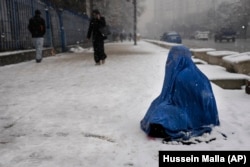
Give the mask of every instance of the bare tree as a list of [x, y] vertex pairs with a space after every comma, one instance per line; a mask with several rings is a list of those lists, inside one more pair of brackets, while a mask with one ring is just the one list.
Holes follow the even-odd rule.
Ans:
[[[91, 5], [91, 8], [94, 8], [99, 9], [101, 13], [105, 16], [107, 23], [110, 26], [119, 31], [125, 30], [126, 31], [132, 31], [133, 25], [133, 0], [130, 1], [126, 0], [92, 0], [90, 1]], [[86, 0], [42, 0], [44, 1], [57, 9], [64, 9], [71, 10], [78, 13], [86, 13]], [[143, 13], [144, 9], [143, 3], [144, 5], [145, 0], [137, 0], [137, 16], [139, 16]]]

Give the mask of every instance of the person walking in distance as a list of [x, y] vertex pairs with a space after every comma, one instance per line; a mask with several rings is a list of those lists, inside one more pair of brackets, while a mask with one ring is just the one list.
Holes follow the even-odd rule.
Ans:
[[96, 9], [92, 11], [92, 17], [90, 21], [87, 36], [87, 38], [89, 41], [92, 36], [92, 40], [94, 51], [94, 60], [96, 64], [97, 65], [104, 64], [107, 57], [104, 50], [104, 42], [105, 38], [100, 31], [100, 29], [106, 26], [106, 22], [104, 17], [100, 14], [99, 10]]
[[30, 32], [32, 36], [33, 41], [36, 51], [36, 62], [39, 63], [41, 62], [43, 57], [42, 53], [43, 47], [44, 39], [43, 37], [46, 32], [45, 21], [41, 16], [41, 14], [40, 10], [36, 10], [35, 12], [35, 16], [29, 19], [28, 29]]

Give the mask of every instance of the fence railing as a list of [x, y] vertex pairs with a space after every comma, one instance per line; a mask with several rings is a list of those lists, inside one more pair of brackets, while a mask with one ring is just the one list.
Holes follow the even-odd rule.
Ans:
[[0, 3], [0, 52], [7, 51], [13, 51], [18, 50], [29, 49], [33, 48], [32, 40], [31, 35], [27, 28], [29, 20], [34, 14], [34, 10], [38, 9], [42, 12], [42, 16], [46, 21], [46, 33], [44, 37], [44, 47], [52, 47], [60, 49], [65, 52], [67, 46], [70, 45], [79, 44], [83, 43], [86, 37], [87, 29], [89, 22], [88, 16], [75, 13], [71, 11], [55, 9], [49, 3], [43, 2], [39, 0], [1, 0]]

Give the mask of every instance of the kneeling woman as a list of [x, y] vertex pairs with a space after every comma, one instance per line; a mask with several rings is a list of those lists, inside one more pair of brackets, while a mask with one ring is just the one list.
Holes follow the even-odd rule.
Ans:
[[191, 52], [184, 46], [175, 46], [170, 50], [165, 67], [165, 76], [162, 90], [160, 94], [151, 104], [143, 119], [141, 120], [140, 124], [143, 131], [148, 135], [154, 137], [158, 137], [167, 139], [171, 141], [180, 140], [187, 140], [193, 137], [202, 135], [202, 134], [211, 132], [213, 127], [219, 125], [219, 118], [215, 99], [210, 82], [206, 76], [196, 67], [191, 58]]

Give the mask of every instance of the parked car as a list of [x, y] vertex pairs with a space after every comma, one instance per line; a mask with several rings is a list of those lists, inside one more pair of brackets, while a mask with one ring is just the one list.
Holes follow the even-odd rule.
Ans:
[[236, 31], [232, 30], [234, 29], [228, 28], [221, 28], [220, 30], [216, 32], [214, 38], [215, 42], [225, 40], [229, 42], [231, 40], [233, 42], [235, 42], [236, 36]]
[[209, 38], [209, 31], [196, 31], [194, 35], [194, 39], [203, 40], [208, 40]]
[[162, 37], [161, 36], [161, 41], [163, 41], [171, 43], [176, 43], [181, 44], [182, 43], [182, 39], [179, 33], [172, 31], [173, 32], [168, 32], [164, 33]]

